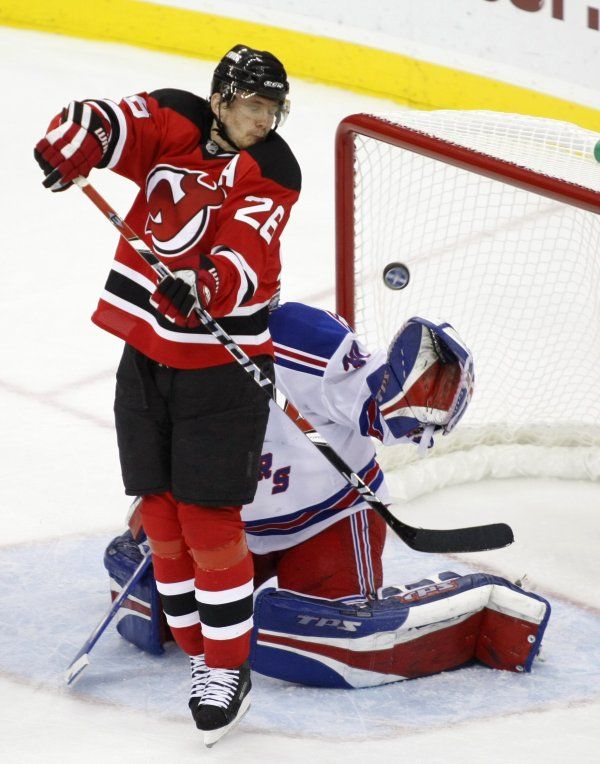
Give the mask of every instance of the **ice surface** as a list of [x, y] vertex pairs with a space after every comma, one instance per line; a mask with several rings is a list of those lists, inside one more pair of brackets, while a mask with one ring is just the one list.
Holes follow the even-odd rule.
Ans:
[[[399, 725], [406, 731], [442, 726], [509, 713], [541, 710], [558, 702], [584, 702], [595, 698], [600, 684], [600, 654], [594, 647], [600, 643], [600, 617], [573, 604], [554, 601], [551, 623], [544, 645], [544, 659], [531, 675], [494, 672], [481, 665], [416, 681], [351, 692], [300, 687], [256, 675], [253, 713], [243, 724], [266, 733], [275, 729], [291, 734], [335, 740], [365, 741], [394, 734]], [[0, 549], [0, 597], [4, 606], [4, 628], [0, 636], [0, 668], [56, 692], [64, 690], [64, 670], [95, 625], [98, 616], [109, 606], [108, 577], [101, 564], [106, 539], [102, 534], [84, 538], [66, 538]], [[90, 655], [90, 665], [70, 692], [77, 697], [114, 704], [164, 717], [187, 719], [189, 710], [182, 702], [188, 687], [188, 660], [171, 644], [165, 656], [149, 656], [120, 638], [113, 625]], [[414, 581], [448, 567], [448, 561], [435, 555], [419, 555], [391, 539], [384, 556], [387, 583]], [[454, 564], [457, 573], [473, 572], [473, 568], [464, 564]], [[40, 566], [46, 571], [43, 578], [38, 577]], [[38, 645], [32, 655], [31, 643]], [[16, 631], [22, 638], [14, 641]]]
[[[327, 691], [296, 687], [257, 676], [254, 705], [238, 729], [208, 753], [187, 717], [187, 664], [174, 648], [158, 659], [142, 654], [109, 629], [92, 652], [90, 665], [72, 690], [63, 685], [63, 671], [108, 605], [107, 580], [101, 565], [106, 541], [121, 530], [128, 503], [122, 493], [112, 422], [112, 387], [121, 344], [88, 322], [110, 264], [116, 233], [76, 190], [54, 196], [43, 190], [31, 150], [52, 115], [73, 98], [118, 96], [169, 86], [205, 93], [212, 65], [135, 49], [0, 28], [4, 100], [0, 152], [3, 173], [0, 242], [4, 266], [0, 287], [3, 362], [0, 377], [2, 408], [2, 530], [0, 552], [0, 597], [3, 627], [0, 633], [0, 762], [196, 762], [209, 757], [214, 762], [302, 761], [529, 762], [596, 761], [600, 742], [600, 597], [596, 585], [600, 572], [600, 489], [597, 484], [499, 481], [449, 489], [398, 508], [408, 522], [439, 528], [503, 520], [513, 523], [517, 539], [512, 548], [458, 559], [412, 554], [391, 538], [386, 553], [386, 583], [416, 579], [440, 569], [485, 569], [513, 578], [527, 571], [538, 592], [550, 598], [554, 609], [545, 640], [545, 660], [528, 676], [506, 674], [476, 667], [430, 678], [361, 691]], [[284, 129], [304, 171], [304, 192], [283, 237], [284, 297], [333, 308], [333, 134], [338, 120], [351, 112], [389, 108], [385, 103], [302, 82], [293, 82], [292, 114]], [[106, 172], [92, 178], [114, 207], [125, 211], [133, 187]]]

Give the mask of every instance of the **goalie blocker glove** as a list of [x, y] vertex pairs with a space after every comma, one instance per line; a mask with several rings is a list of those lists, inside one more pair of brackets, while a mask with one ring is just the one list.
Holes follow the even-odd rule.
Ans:
[[108, 148], [110, 131], [110, 127], [88, 103], [74, 101], [51, 121], [47, 133], [35, 146], [34, 156], [46, 176], [43, 185], [53, 191], [62, 191], [69, 187], [74, 179], [80, 176], [87, 177], [92, 169], [100, 164]]
[[196, 270], [188, 269], [175, 271], [173, 275], [164, 277], [159, 283], [155, 291], [150, 298], [150, 303], [171, 322], [179, 326], [192, 329], [198, 327], [201, 322], [194, 309], [198, 306], [208, 309], [219, 288], [219, 277], [217, 269], [211, 259], [205, 255], [200, 257], [200, 268]]
[[418, 317], [413, 317], [406, 322], [391, 342], [388, 352], [387, 363], [369, 377], [368, 383], [383, 418], [393, 436], [397, 438], [405, 436], [419, 442], [426, 448], [433, 445], [433, 433], [440, 430], [445, 434], [452, 430], [465, 412], [472, 395], [474, 380], [473, 358], [470, 351], [453, 327], [445, 322], [440, 324]]

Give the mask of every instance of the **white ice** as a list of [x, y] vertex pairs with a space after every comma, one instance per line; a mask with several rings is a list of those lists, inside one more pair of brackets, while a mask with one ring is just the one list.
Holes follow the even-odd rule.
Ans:
[[[61, 672], [106, 607], [108, 594], [101, 553], [107, 541], [121, 531], [128, 502], [122, 493], [112, 421], [112, 387], [121, 344], [88, 321], [110, 265], [116, 234], [77, 190], [53, 196], [43, 189], [31, 150], [52, 115], [72, 98], [120, 96], [161, 87], [176, 87], [206, 94], [212, 64], [113, 45], [84, 42], [56, 36], [2, 29], [0, 35], [3, 104], [0, 140], [2, 204], [0, 300], [3, 366], [0, 375], [2, 402], [2, 534], [0, 548], [0, 592], [3, 624], [0, 641], [0, 762], [219, 762], [306, 761], [527, 762], [598, 761], [600, 744], [600, 596], [599, 592], [600, 488], [592, 483], [514, 480], [487, 482], [445, 490], [405, 505], [402, 519], [424, 526], [447, 527], [502, 520], [512, 523], [517, 539], [510, 549], [457, 558], [410, 555], [395, 538], [388, 539], [386, 583], [418, 578], [437, 569], [483, 569], [514, 579], [526, 572], [533, 589], [550, 599], [555, 609], [547, 633], [545, 660], [528, 676], [509, 675], [476, 668], [368, 691], [318, 691], [257, 678], [256, 702], [241, 726], [209, 752], [203, 748], [186, 709], [187, 668], [176, 650], [154, 659], [139, 653], [109, 629], [91, 656], [91, 665], [73, 690], [63, 684]], [[292, 114], [283, 132], [299, 158], [304, 174], [304, 192], [284, 236], [284, 299], [300, 299], [326, 308], [334, 308], [333, 205], [333, 136], [338, 119], [352, 112], [393, 108], [392, 104], [294, 80]], [[126, 211], [134, 187], [107, 172], [93, 175], [98, 188], [118, 210]]]

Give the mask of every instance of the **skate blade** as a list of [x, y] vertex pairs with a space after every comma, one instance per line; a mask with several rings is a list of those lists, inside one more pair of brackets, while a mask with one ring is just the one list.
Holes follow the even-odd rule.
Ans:
[[88, 654], [86, 653], [80, 657], [69, 666], [65, 674], [65, 680], [68, 685], [72, 685], [79, 677], [82, 672], [89, 664]]
[[226, 726], [213, 730], [204, 731], [204, 743], [207, 748], [211, 748], [225, 735], [238, 725], [241, 720], [250, 707], [250, 699], [247, 695], [243, 700], [236, 718]]

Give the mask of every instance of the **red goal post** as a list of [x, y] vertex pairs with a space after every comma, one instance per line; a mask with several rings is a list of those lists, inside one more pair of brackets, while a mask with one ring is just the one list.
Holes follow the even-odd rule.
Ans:
[[[539, 474], [578, 478], [600, 478], [600, 169], [593, 152], [600, 135], [568, 123], [496, 112], [406, 111], [383, 115], [356, 114], [341, 120], [336, 137], [336, 307], [370, 347], [385, 347], [404, 320], [414, 314], [451, 321], [474, 352], [477, 381], [472, 406], [454, 434], [440, 440], [421, 465], [410, 448], [397, 448], [382, 459], [408, 473], [427, 471], [429, 484], [434, 462], [445, 459], [443, 484], [490, 475]], [[411, 277], [406, 288], [394, 292], [383, 284], [383, 268], [396, 261], [407, 267]], [[417, 478], [413, 494], [428, 490]]]

